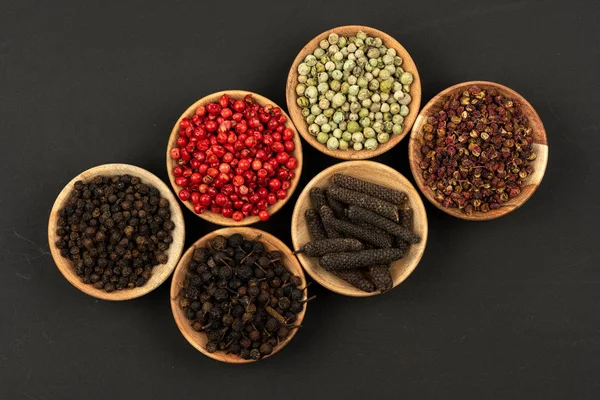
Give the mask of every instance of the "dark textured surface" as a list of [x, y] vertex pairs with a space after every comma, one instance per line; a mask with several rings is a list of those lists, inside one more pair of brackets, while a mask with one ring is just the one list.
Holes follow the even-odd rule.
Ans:
[[[569, 398], [600, 398], [600, 279], [598, 243], [600, 161], [599, 89], [600, 49], [599, 1], [455, 1], [417, 2], [304, 1], [293, 4], [246, 2], [234, 7], [230, 2], [60, 1], [1, 0], [0, 5], [0, 119], [2, 175], [0, 230], [0, 399], [38, 400], [128, 398], [151, 399], [234, 398], [238, 399], [303, 398]], [[285, 350], [271, 359], [244, 367], [219, 364], [196, 351], [182, 338], [170, 313], [168, 283], [142, 299], [118, 304], [96, 300], [78, 292], [58, 273], [49, 255], [46, 240], [47, 216], [56, 195], [74, 175], [94, 165], [116, 161], [143, 166], [166, 180], [164, 163], [165, 145], [174, 121], [189, 104], [208, 93], [229, 88], [250, 89], [284, 105], [284, 87], [289, 65], [307, 40], [329, 27], [354, 23], [371, 25], [395, 36], [411, 53], [422, 75], [424, 103], [443, 88], [461, 81], [482, 79], [500, 82], [520, 92], [536, 107], [547, 128], [551, 159], [542, 186], [524, 207], [498, 220], [478, 224], [451, 218], [427, 203], [430, 223], [429, 243], [421, 264], [405, 283], [385, 295], [365, 299], [345, 298], [311, 284], [310, 293], [318, 296], [309, 305], [303, 328]], [[290, 243], [289, 223], [295, 198], [312, 176], [337, 161], [305, 146], [305, 166], [297, 194], [270, 222], [255, 225]], [[406, 139], [393, 150], [377, 159], [409, 175]], [[188, 244], [215, 227], [195, 217], [186, 209]]]

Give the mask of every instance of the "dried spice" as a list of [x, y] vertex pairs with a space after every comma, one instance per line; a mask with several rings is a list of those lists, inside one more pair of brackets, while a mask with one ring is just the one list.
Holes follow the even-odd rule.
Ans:
[[329, 206], [333, 211], [335, 216], [339, 219], [345, 220], [347, 219], [345, 213], [345, 204], [335, 199], [331, 198], [331, 196], [326, 195], [327, 201]]
[[308, 209], [305, 214], [305, 218], [311, 238], [316, 241], [318, 240], [322, 240], [327, 238], [327, 233], [324, 227], [319, 214], [316, 209]]
[[367, 272], [375, 286], [379, 291], [383, 293], [389, 291], [393, 286], [393, 279], [390, 272], [388, 265], [376, 265], [367, 267]]
[[342, 237], [341, 233], [336, 226], [336, 221], [335, 217], [331, 208], [327, 206], [323, 206], [319, 211], [319, 214], [328, 238], [340, 238]]
[[453, 94], [445, 100], [440, 110], [429, 118], [423, 128], [423, 144], [421, 148], [422, 159], [419, 164], [425, 185], [433, 191], [435, 199], [445, 208], [459, 208], [468, 215], [478, 212], [486, 212], [499, 208], [504, 203], [520, 194], [527, 178], [534, 171], [531, 162], [537, 157], [533, 149], [533, 139], [532, 130], [518, 100], [508, 98], [491, 90], [482, 89], [477, 86], [471, 86], [467, 91]]
[[303, 246], [302, 250], [295, 251], [295, 253], [300, 253], [302, 252], [308, 256], [313, 257], [320, 257], [328, 253], [354, 251], [362, 250], [363, 246], [359, 240], [351, 238], [334, 238], [330, 239], [325, 239], [308, 242]]
[[369, 182], [343, 174], [335, 174], [333, 177], [333, 183], [339, 186], [347, 189], [364, 193], [390, 203], [400, 206], [404, 205], [407, 200], [407, 195], [403, 192], [385, 187], [374, 183]]
[[352, 269], [350, 270], [342, 270], [332, 271], [332, 273], [347, 282], [361, 290], [370, 293], [375, 291], [375, 285], [368, 279], [364, 275], [360, 270], [356, 269]]
[[361, 207], [351, 205], [346, 210], [346, 214], [351, 221], [369, 223], [384, 230], [389, 233], [400, 238], [410, 244], [415, 244], [421, 241], [419, 237], [407, 228], [375, 213]]
[[323, 206], [328, 205], [327, 199], [326, 199], [324, 190], [320, 188], [315, 187], [310, 190], [309, 194], [313, 205], [315, 209], [319, 210]]
[[162, 197], [158, 189], [141, 181], [139, 177], [127, 175], [98, 176], [88, 181], [77, 181], [65, 206], [59, 210], [56, 233], [59, 238], [55, 244], [62, 256], [72, 261], [76, 273], [85, 284], [92, 284], [95, 288], [109, 292], [143, 286], [150, 279], [154, 267], [168, 262], [167, 251], [173, 241], [171, 233], [175, 226], [171, 219], [169, 200]]
[[400, 224], [410, 230], [413, 230], [413, 226], [414, 214], [412, 209], [410, 208], [403, 208], [399, 210]]
[[179, 306], [184, 311], [193, 329], [206, 334], [208, 339], [206, 350], [210, 352], [221, 351], [240, 356], [241, 358], [257, 360], [272, 353], [278, 344], [287, 338], [299, 325], [295, 325], [298, 315], [304, 308], [306, 288], [301, 287], [301, 278], [291, 274], [281, 260], [281, 254], [277, 251], [267, 251], [259, 239], [248, 240], [237, 233], [227, 238], [220, 236], [215, 237], [206, 248], [195, 249], [179, 298]]
[[320, 259], [321, 264], [324, 268], [329, 270], [352, 269], [381, 264], [389, 264], [401, 258], [404, 254], [400, 249], [392, 248], [379, 249], [363, 250], [354, 252], [334, 253], [327, 254]]
[[387, 218], [397, 222], [399, 221], [397, 207], [393, 204], [388, 202], [361, 192], [351, 190], [340, 187], [334, 185], [327, 188], [327, 194], [334, 199], [349, 205], [357, 205], [375, 212]]
[[389, 236], [378, 234], [369, 228], [357, 225], [351, 222], [336, 219], [332, 211], [329, 207], [325, 206], [321, 209], [320, 215], [327, 230], [328, 226], [337, 232], [343, 233], [347, 235], [360, 240], [364, 242], [372, 244], [379, 248], [388, 248], [392, 246], [392, 241]]

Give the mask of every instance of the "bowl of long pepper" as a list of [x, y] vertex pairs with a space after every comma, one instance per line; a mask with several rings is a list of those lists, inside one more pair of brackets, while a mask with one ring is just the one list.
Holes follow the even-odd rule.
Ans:
[[178, 197], [189, 210], [207, 221], [221, 225], [245, 225], [267, 220], [287, 202], [297, 186], [302, 168], [302, 154], [301, 141], [295, 127], [288, 115], [272, 101], [256, 93], [237, 90], [229, 90], [211, 94], [195, 102], [180, 116], [171, 133], [167, 146], [166, 163], [170, 182]]
[[331, 166], [314, 177], [300, 194], [293, 213], [291, 231], [295, 252], [302, 266], [313, 279], [331, 291], [348, 296], [365, 297], [387, 292], [408, 278], [420, 261], [426, 245], [428, 230], [427, 218], [424, 206], [417, 191], [405, 177], [390, 167], [371, 161], [348, 161]]
[[428, 200], [441, 210], [455, 217], [477, 221], [494, 219], [507, 214], [523, 205], [533, 194], [542, 181], [548, 161], [548, 147], [546, 133], [541, 119], [531, 104], [522, 96], [510, 88], [493, 82], [475, 81], [461, 83], [447, 88], [431, 99], [421, 111], [411, 133], [409, 144], [409, 156], [412, 173], [419, 188]]
[[421, 84], [417, 67], [407, 50], [391, 36], [381, 31], [367, 26], [351, 25], [329, 29], [309, 41], [298, 54], [291, 66], [286, 83], [286, 99], [289, 113], [300, 133], [309, 144], [325, 154], [346, 160], [371, 158], [390, 150], [408, 134], [418, 114], [421, 98]]
[[301, 326], [306, 311], [307, 295], [307, 285], [302, 268], [289, 248], [280, 240], [266, 232], [248, 227], [229, 227], [214, 231], [197, 240], [183, 255], [175, 271], [171, 287], [171, 307], [178, 328], [189, 343], [205, 355], [218, 361], [237, 364], [248, 363], [269, 357], [277, 353], [290, 342]]

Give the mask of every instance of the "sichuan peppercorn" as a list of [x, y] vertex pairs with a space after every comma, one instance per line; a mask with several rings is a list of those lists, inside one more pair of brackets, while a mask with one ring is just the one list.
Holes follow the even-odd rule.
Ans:
[[113, 176], [98, 176], [86, 181], [76, 181], [67, 202], [59, 211], [56, 234], [59, 238], [55, 244], [61, 251], [61, 255], [71, 260], [76, 273], [85, 284], [93, 284], [95, 288], [110, 292], [142, 286], [150, 279], [154, 268], [168, 261], [167, 251], [173, 240], [170, 231], [174, 229], [174, 224], [171, 220], [169, 201], [161, 196], [160, 191], [153, 186], [143, 183], [140, 178], [129, 175], [117, 175]]
[[454, 93], [443, 100], [441, 108], [428, 118], [422, 129], [421, 161], [419, 165], [425, 186], [433, 191], [433, 196], [444, 208], [458, 208], [468, 215], [478, 212], [487, 212], [500, 207], [510, 199], [519, 195], [528, 177], [534, 171], [531, 163], [536, 157], [533, 147], [533, 133], [519, 101], [497, 93], [492, 89], [482, 89], [477, 86], [472, 86], [461, 93]]

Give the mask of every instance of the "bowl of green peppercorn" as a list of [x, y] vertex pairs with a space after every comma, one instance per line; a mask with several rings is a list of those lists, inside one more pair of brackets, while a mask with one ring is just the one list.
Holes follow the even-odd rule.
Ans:
[[290, 342], [302, 324], [308, 302], [306, 281], [302, 268], [291, 251], [283, 242], [266, 232], [248, 227], [230, 227], [214, 231], [199, 239], [185, 252], [175, 270], [171, 286], [171, 307], [176, 324], [187, 341], [205, 355], [218, 361], [235, 364], [249, 363], [273, 356]]
[[49, 247], [53, 258], [60, 272], [75, 287], [88, 295], [105, 300], [128, 300], [142, 296], [156, 289], [171, 275], [182, 253], [185, 234], [183, 215], [177, 200], [166, 184], [149, 171], [128, 164], [105, 164], [86, 170], [71, 180], [58, 195], [50, 213], [48, 228]]
[[337, 27], [324, 32], [312, 39], [298, 54], [289, 71], [286, 87], [286, 98], [289, 114], [298, 130], [307, 142], [323, 153], [341, 159], [351, 160], [372, 158], [386, 152], [400, 142], [409, 132], [417, 116], [421, 99], [421, 85], [418, 70], [411, 56], [401, 44], [388, 34], [366, 26], [351, 25]]

